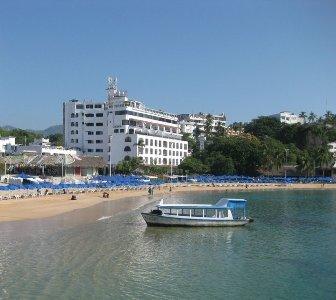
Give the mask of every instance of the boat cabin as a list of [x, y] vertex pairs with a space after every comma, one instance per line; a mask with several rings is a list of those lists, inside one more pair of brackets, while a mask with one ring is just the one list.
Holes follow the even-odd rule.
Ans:
[[172, 216], [184, 218], [207, 219], [235, 220], [246, 220], [246, 199], [234, 199], [222, 198], [215, 205], [209, 204], [163, 204], [163, 199], [157, 206], [157, 211], [164, 216]]

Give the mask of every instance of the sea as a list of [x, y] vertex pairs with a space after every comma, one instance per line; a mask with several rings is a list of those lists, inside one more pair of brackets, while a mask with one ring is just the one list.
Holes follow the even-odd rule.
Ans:
[[0, 299], [336, 299], [336, 190], [306, 190], [278, 191], [196, 192], [174, 193], [163, 198], [166, 203], [216, 203], [221, 197], [244, 198], [248, 200], [248, 213], [255, 221], [243, 227], [229, 228], [163, 228], [147, 227], [140, 213], [151, 209], [161, 198], [154, 196], [134, 198], [105, 202], [92, 207], [45, 219], [0, 223]]

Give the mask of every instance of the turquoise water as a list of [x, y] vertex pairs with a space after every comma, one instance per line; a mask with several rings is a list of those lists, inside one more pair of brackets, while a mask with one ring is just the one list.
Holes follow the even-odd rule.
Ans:
[[[95, 207], [49, 219], [20, 222], [0, 223], [0, 299], [48, 299], [52, 298], [79, 299], [246, 299], [336, 299], [336, 191], [288, 191], [256, 192], [208, 193], [189, 193], [173, 195], [171, 202], [215, 203], [220, 196], [245, 197], [249, 200], [249, 213], [256, 221], [242, 228], [147, 228], [139, 213], [152, 207], [147, 198], [105, 203]], [[111, 215], [108, 219], [97, 221], [99, 217]]]

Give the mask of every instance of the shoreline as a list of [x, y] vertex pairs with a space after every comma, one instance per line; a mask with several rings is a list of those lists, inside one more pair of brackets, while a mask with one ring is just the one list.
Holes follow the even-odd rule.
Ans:
[[[0, 201], [0, 222], [21, 221], [26, 220], [39, 219], [51, 217], [81, 209], [87, 208], [106, 201], [113, 201], [131, 197], [141, 197], [148, 196], [147, 187], [140, 190], [123, 190], [107, 191], [109, 194], [109, 198], [103, 198], [103, 194], [104, 190], [97, 192], [75, 194], [79, 200], [70, 200], [72, 194], [61, 194], [41, 196], [36, 198], [12, 199]], [[247, 189], [245, 184], [183, 184], [172, 186], [172, 192], [170, 192], [170, 185], [156, 187], [154, 193], [154, 197], [183, 192], [218, 191], [253, 191], [276, 190], [332, 190], [336, 189], [336, 184], [298, 184], [280, 185], [272, 184], [268, 185], [252, 184], [248, 184]]]

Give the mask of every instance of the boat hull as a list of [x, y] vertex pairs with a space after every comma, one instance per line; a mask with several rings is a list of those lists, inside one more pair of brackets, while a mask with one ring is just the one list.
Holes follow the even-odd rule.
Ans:
[[243, 226], [249, 223], [249, 219], [241, 220], [229, 220], [210, 218], [202, 219], [204, 218], [192, 218], [162, 215], [157, 215], [149, 213], [142, 213], [143, 218], [147, 224], [147, 226], [178, 226], [201, 227], [226, 227], [239, 226]]

